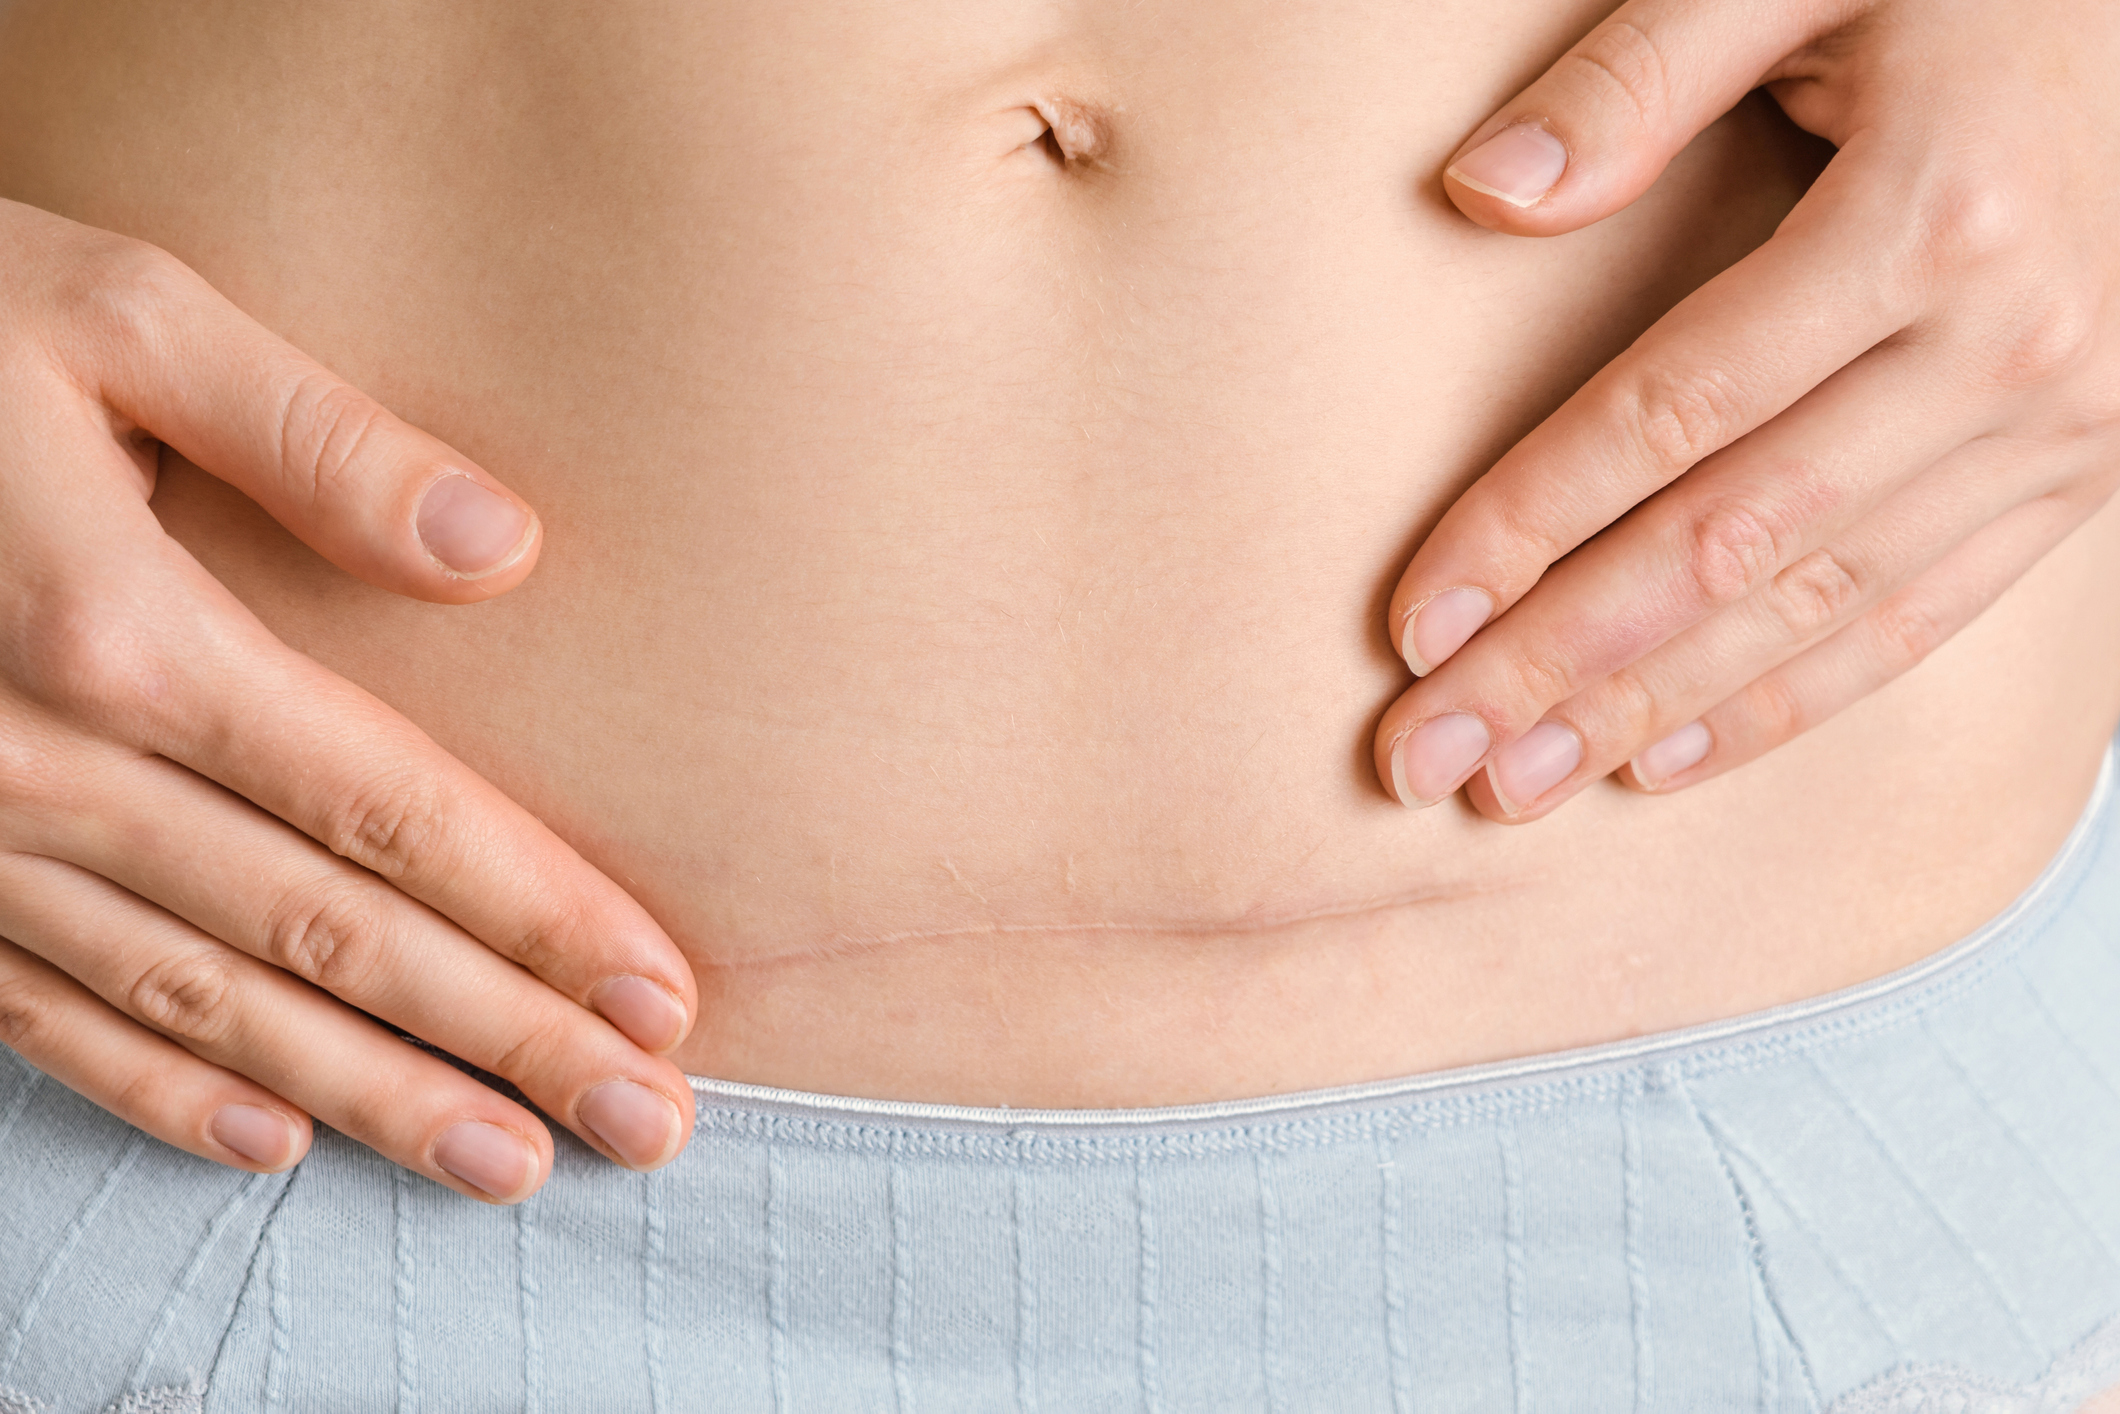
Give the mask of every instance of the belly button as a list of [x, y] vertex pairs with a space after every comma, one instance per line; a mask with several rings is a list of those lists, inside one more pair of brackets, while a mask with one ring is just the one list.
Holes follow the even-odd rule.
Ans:
[[1034, 108], [1048, 129], [1041, 139], [1063, 163], [1072, 166], [1099, 164], [1109, 156], [1112, 143], [1110, 113], [1103, 109], [1066, 98], [1048, 98], [1038, 102]]

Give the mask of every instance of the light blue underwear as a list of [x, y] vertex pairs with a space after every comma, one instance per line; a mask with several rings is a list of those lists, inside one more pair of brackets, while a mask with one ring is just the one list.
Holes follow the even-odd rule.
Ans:
[[2032, 890], [1981, 932], [1912, 968], [1844, 993], [1714, 1025], [1573, 1053], [1319, 1094], [1151, 1112], [1007, 1112], [849, 1101], [698, 1081], [698, 1135], [676, 1163], [648, 1178], [615, 1169], [565, 1137], [549, 1186], [515, 1210], [481, 1206], [399, 1171], [328, 1131], [290, 1177], [237, 1175], [141, 1136], [0, 1052], [0, 1411], [737, 1411], [1666, 1411], [1981, 1411], [2059, 1414], [2120, 1377], [2120, 848], [2110, 755], [2085, 818]]

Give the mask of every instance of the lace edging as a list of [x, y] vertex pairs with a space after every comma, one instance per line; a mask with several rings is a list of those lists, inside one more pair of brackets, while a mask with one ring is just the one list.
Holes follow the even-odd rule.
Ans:
[[[169, 1386], [130, 1393], [106, 1408], [103, 1414], [203, 1414], [205, 1389], [203, 1382], [195, 1380], [186, 1386]], [[0, 1386], [0, 1414], [47, 1414], [50, 1406], [24, 1392]]]
[[2055, 1361], [2040, 1379], [2029, 1385], [2006, 1385], [1957, 1367], [1936, 1365], [1901, 1368], [1843, 1396], [1828, 1406], [1824, 1414], [2071, 1414], [2094, 1396], [2120, 1382], [2120, 1316], [2113, 1317]]

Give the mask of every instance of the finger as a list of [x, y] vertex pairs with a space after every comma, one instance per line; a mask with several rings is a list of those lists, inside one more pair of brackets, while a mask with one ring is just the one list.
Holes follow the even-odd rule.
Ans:
[[242, 955], [86, 871], [58, 861], [17, 854], [0, 858], [0, 930], [21, 947], [77, 979], [108, 1004], [203, 1060], [249, 1077], [400, 1165], [487, 1202], [517, 1202], [541, 1185], [551, 1163], [550, 1139], [534, 1115], [444, 1062], [390, 1035], [371, 1021], [275, 969]]
[[1774, 422], [1700, 465], [1554, 567], [1535, 588], [1428, 682], [1428, 700], [1476, 709], [1505, 739], [1556, 703], [1657, 648], [1684, 629], [1747, 597], [1763, 584], [1871, 513], [1908, 481], [1937, 467], [1978, 432], [1955, 405], [1959, 390], [1921, 350], [1890, 346], [1861, 359]]
[[1450, 507], [1409, 564], [1390, 602], [1389, 631], [1417, 676], [1435, 670], [1487, 620], [1516, 603], [1553, 563], [1699, 463], [1780, 415], [1838, 371], [1909, 325], [1917, 310], [1917, 279], [1890, 254], [1892, 185], [1857, 178], [1877, 164], [1849, 161], [1853, 147], [1824, 175], [1773, 239], [1680, 303], [1505, 456]]
[[1489, 228], [1524, 235], [1551, 235], [1583, 227], [1628, 205], [1654, 182], [1674, 155], [1759, 83], [1779, 60], [1856, 9], [1851, 0], [1826, 0], [1768, 5], [1703, 4], [1690, 0], [1629, 0], [1475, 131], [1445, 168], [1445, 190], [1468, 217]]
[[171, 912], [199, 930], [517, 1085], [531, 1101], [611, 1157], [637, 1168], [655, 1167], [681, 1148], [691, 1107], [688, 1081], [671, 1063], [643, 1055], [611, 1026], [382, 880], [340, 859], [248, 803], [162, 758], [128, 759], [114, 752], [102, 762], [77, 766], [66, 789], [71, 811], [35, 837], [36, 852], [65, 860]]
[[1645, 746], [1622, 771], [1621, 780], [1638, 788], [1663, 793], [1689, 787], [1743, 765], [1806, 732], [1910, 670], [1967, 625], [2086, 518], [2094, 508], [2055, 496], [2028, 503], [1966, 542], [1929, 571], [1820, 644], [1748, 684], [1688, 724]]
[[[1378, 728], [1380, 749], [1417, 800], [1438, 800], [1465, 761], [1447, 756], [1449, 749], [1472, 750], [1470, 723], [1483, 724], [1492, 744], [1525, 753], [1513, 744], [1552, 708], [1753, 591], [1869, 513], [1897, 487], [1950, 452], [1974, 430], [1950, 406], [1955, 389], [1918, 350], [1891, 346], [1863, 358], [1782, 417], [1699, 468], [1558, 565], [1505, 615], [1386, 712]], [[1464, 713], [1466, 740], [1421, 730], [1428, 719]], [[1538, 739], [1557, 749], [1566, 745], [1547, 729]]]
[[313, 1137], [308, 1116], [255, 1083], [201, 1059], [125, 1017], [54, 966], [0, 938], [0, 1041], [43, 1071], [118, 1118], [179, 1149], [220, 1164], [255, 1172], [278, 1172], [290, 1167], [305, 1154]]
[[[650, 1053], [679, 1045], [691, 1024], [695, 985], [683, 957], [639, 905], [531, 816], [380, 702], [277, 641], [242, 603], [176, 544], [156, 534], [151, 510], [126, 498], [147, 526], [133, 539], [88, 527], [80, 541], [106, 560], [121, 546], [126, 563], [84, 578], [73, 559], [31, 568], [18, 628], [0, 647], [11, 681], [63, 719], [89, 723], [115, 740], [173, 759], [244, 796], [452, 918], [473, 935], [599, 1012]], [[60, 427], [38, 440], [38, 453], [62, 457], [89, 447], [78, 427]], [[0, 475], [0, 499], [23, 480]], [[78, 507], [51, 511], [96, 520]]]
[[375, 698], [280, 643], [197, 562], [178, 554], [155, 566], [147, 587], [122, 603], [93, 602], [39, 630], [54, 639], [32, 653], [42, 664], [31, 685], [62, 718], [92, 721], [116, 740], [174, 761], [223, 785], [449, 918], [481, 943], [602, 1016], [644, 1050], [658, 1054], [679, 1045], [690, 1027], [697, 996], [691, 968], [641, 906], [525, 810]]
[[421, 599], [452, 603], [486, 600], [519, 584], [535, 563], [541, 530], [531, 509], [467, 457], [403, 421], [244, 314], [173, 257], [153, 247], [50, 219], [68, 239], [61, 244], [74, 297], [57, 337], [66, 369], [85, 392], [198, 465], [238, 487], [320, 554], [370, 583]]
[[1475, 805], [1496, 820], [1534, 820], [1758, 677], [1832, 634], [1920, 575], [1953, 548], [2065, 479], [2074, 468], [2051, 456], [2033, 464], [2023, 446], [1982, 443], [1945, 460], [1847, 533], [1797, 561], [1742, 600], [1554, 707], [1536, 727], [1495, 753], [1469, 793]]

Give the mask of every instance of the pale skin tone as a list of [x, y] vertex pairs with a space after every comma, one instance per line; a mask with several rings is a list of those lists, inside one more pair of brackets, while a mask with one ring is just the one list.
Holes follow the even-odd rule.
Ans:
[[1638, 194], [1702, 119], [1762, 82], [1795, 120], [1841, 150], [1774, 240], [1687, 301], [1516, 448], [1456, 504], [1407, 569], [1392, 600], [1392, 635], [1423, 682], [1388, 711], [1378, 732], [1379, 770], [1408, 805], [1437, 799], [1462, 785], [1489, 819], [1528, 823], [1614, 770], [1640, 789], [1674, 791], [1749, 761], [1879, 687], [1965, 624], [2110, 498], [2120, 473], [2120, 206], [2111, 178], [2120, 142], [2092, 92], [2120, 57], [2111, 5], [1793, 4], [1760, 13], [1640, 0], [1623, 7], [1472, 137], [1445, 176], [1454, 202], [1496, 231], [1548, 236], [1602, 217]]
[[[376, 152], [285, 130], [289, 242], [211, 169], [132, 172], [62, 93], [30, 94], [59, 135], [0, 164], [29, 205], [4, 207], [7, 415], [6, 859], [1, 881], [0, 1021], [26, 1058], [168, 1142], [238, 1168], [293, 1164], [316, 1116], [459, 1192], [511, 1202], [543, 1182], [551, 1141], [535, 1116], [383, 1032], [363, 1011], [501, 1074], [608, 1157], [652, 1168], [689, 1129], [682, 1068], [771, 1083], [981, 1103], [1150, 1104], [1371, 1078], [1723, 1016], [1887, 970], [1966, 931], [2023, 885], [2066, 829], [2120, 701], [2120, 672], [2082, 665], [2120, 622], [2112, 579], [2110, 271], [2078, 170], [2110, 170], [2111, 120], [2039, 74], [1905, 48], [1908, 32], [1993, 51], [1980, 19], [1794, 8], [1749, 49], [1680, 30], [1684, 91], [1635, 129], [1569, 60], [1523, 88], [1598, 15], [1544, 16], [1524, 58], [1444, 49], [1435, 73], [1347, 65], [1421, 47], [1345, 14], [1257, 43], [1265, 13], [1146, 30], [1225, 44], [1219, 71], [1173, 41], [1003, 33], [975, 53], [918, 51], [949, 111], [898, 106], [905, 56], [852, 23], [825, 99], [754, 132], [778, 88], [706, 114], [695, 73], [621, 74], [654, 126], [585, 108], [519, 148], [484, 106], [497, 158], [430, 140], [463, 124], [443, 83], [405, 99], [409, 137]], [[1448, 713], [1475, 713], [1505, 751], [1544, 718], [1584, 741], [1580, 764], [1509, 814], [1477, 756], [1463, 766], [1479, 816], [1530, 821], [1582, 791], [1578, 809], [1509, 839], [1460, 806], [1409, 817], [1387, 805], [1393, 744]], [[2025, 135], [1956, 125], [1923, 66], [1983, 73], [1961, 101], [2072, 138], [2049, 172], [2010, 172], [2035, 214], [1992, 239], [1947, 201], [1879, 198], [1891, 179], [1981, 183]], [[1679, 298], [1768, 238], [1813, 160], [1755, 99], [1611, 224], [1541, 245], [1622, 206], [1745, 88], [1785, 73], [1776, 97], [1845, 152], [1777, 236], [1673, 311], [1541, 427], [1538, 419]], [[1811, 491], [1715, 598], [1680, 594], [1699, 519], [1791, 464]], [[1495, 132], [1534, 119], [1567, 149], [1560, 184], [1521, 208], [1441, 174]], [[1394, 704], [1409, 610], [1464, 586], [1506, 611]], [[154, 122], [241, 169], [210, 99], [256, 86], [208, 37]], [[1683, 444], [1642, 440], [1641, 391], [1706, 366], [1752, 380]], [[1698, 718], [1711, 747], [1642, 802], [1593, 783]], [[660, 15], [680, 56], [706, 23], [729, 53], [799, 54], [773, 19]], [[1778, 751], [1937, 645], [2035, 563], [2029, 581], [1918, 676]], [[405, 153], [458, 173], [465, 206], [400, 211]], [[1781, 602], [1826, 546], [1853, 586], [1794, 627]], [[1897, 851], [1941, 862], [1913, 915], [1869, 897]], [[1968, 722], [2016, 735], [1942, 782], [1911, 766], [1960, 745]], [[531, 85], [560, 61], [512, 31], [475, 52]], [[252, 321], [255, 313], [446, 437], [416, 431]], [[424, 496], [486, 487], [491, 517], [421, 523]], [[633, 62], [575, 37], [569, 53], [592, 87]], [[1777, 867], [1705, 885], [1698, 848]], [[1873, 266], [1938, 250], [1881, 302]], [[603, 1123], [591, 1098], [617, 1081], [649, 1100]], [[580, 152], [558, 193], [517, 175]], [[2080, 56], [2098, 15], [2049, 18]], [[522, 1146], [458, 1152], [468, 1122]], [[549, 248], [517, 240], [527, 209], [549, 215]], [[1858, 801], [1891, 828], [1831, 833]], [[636, 173], [614, 156], [692, 144]], [[1835, 276], [1865, 297], [1808, 303]], [[1899, 143], [1859, 167], [1867, 131]]]
[[[503, 1074], [611, 1157], [650, 1167], [674, 1153], [690, 1110], [683, 1076], [660, 1058], [686, 1031], [695, 992], [689, 971], [652, 919], [538, 823], [372, 698], [283, 647], [163, 534], [148, 510], [160, 440], [210, 465], [344, 566], [398, 592], [441, 603], [471, 603], [514, 587], [533, 567], [541, 534], [534, 517], [469, 460], [401, 422], [250, 321], [161, 252], [8, 203], [0, 217], [15, 272], [8, 323], [42, 336], [13, 342], [7, 362], [12, 397], [41, 415], [18, 421], [7, 517], [39, 534], [6, 561], [16, 628], [6, 658], [9, 853], [0, 867], [9, 1043], [70, 1084], [180, 1149], [259, 1170], [282, 1169], [307, 1149], [311, 1114], [358, 1135], [394, 1160], [477, 1196], [514, 1200], [537, 1188], [551, 1161], [549, 1134], [527, 1110], [392, 1038], [347, 1008], [358, 1007]], [[665, 1135], [642, 1144], [605, 1084], [637, 1088], [634, 1109], [666, 1108]], [[514, 861], [512, 897], [474, 887], [471, 863], [498, 853]], [[303, 1070], [298, 1057], [316, 1047], [336, 1052], [340, 1066]], [[28, 473], [57, 466], [69, 473], [57, 488]]]

